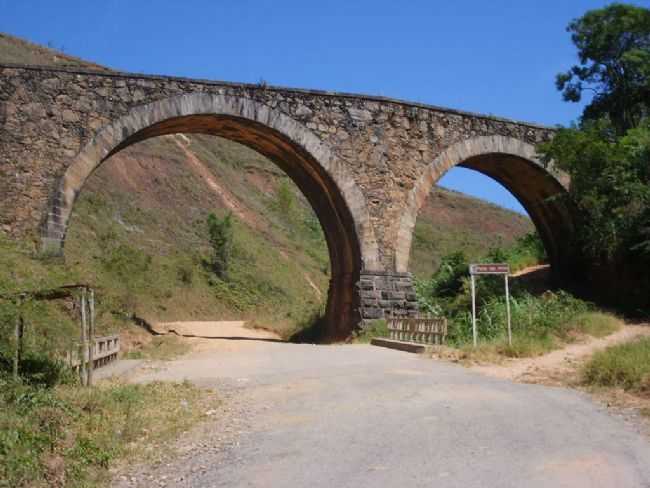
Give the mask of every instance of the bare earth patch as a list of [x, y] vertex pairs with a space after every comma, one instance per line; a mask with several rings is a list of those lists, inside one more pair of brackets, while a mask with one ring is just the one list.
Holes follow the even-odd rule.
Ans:
[[224, 352], [233, 353], [243, 351], [247, 351], [258, 348], [266, 341], [278, 341], [282, 340], [277, 334], [265, 329], [254, 329], [246, 327], [245, 321], [185, 321], [181, 322], [156, 323], [153, 328], [156, 332], [162, 334], [175, 334], [187, 342], [191, 349], [189, 355], [193, 357], [207, 353]]

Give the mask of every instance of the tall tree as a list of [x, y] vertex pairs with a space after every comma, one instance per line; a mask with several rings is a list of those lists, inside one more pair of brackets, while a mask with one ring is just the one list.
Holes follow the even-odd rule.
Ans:
[[629, 129], [639, 124], [640, 120], [650, 113], [650, 10], [642, 7], [615, 3], [601, 9], [588, 11], [585, 15], [571, 22], [566, 30], [572, 34], [572, 40], [578, 50], [580, 64], [572, 66], [568, 71], [557, 75], [556, 85], [567, 101], [577, 102], [582, 99], [584, 92], [589, 92], [593, 95], [583, 114], [583, 119], [598, 119], [604, 116], [608, 117], [617, 135], [622, 135]]

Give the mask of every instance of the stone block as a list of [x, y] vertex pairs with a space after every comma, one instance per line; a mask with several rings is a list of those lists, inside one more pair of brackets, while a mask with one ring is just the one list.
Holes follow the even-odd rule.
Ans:
[[395, 289], [402, 291], [409, 291], [413, 289], [413, 284], [411, 280], [406, 281], [406, 280], [402, 281], [402, 280], [398, 281], [394, 284]]
[[375, 286], [373, 280], [361, 279], [358, 285], [361, 290], [374, 290]]
[[362, 317], [366, 319], [379, 319], [384, 317], [384, 312], [382, 309], [378, 308], [374, 308], [364, 307], [362, 313]]
[[372, 290], [361, 290], [360, 293], [360, 297], [365, 300], [368, 299], [376, 299], [380, 298], [381, 294], [380, 292]]

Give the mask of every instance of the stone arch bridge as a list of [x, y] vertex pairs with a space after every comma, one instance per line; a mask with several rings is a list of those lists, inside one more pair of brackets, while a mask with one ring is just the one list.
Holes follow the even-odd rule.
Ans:
[[242, 143], [270, 158], [292, 178], [314, 208], [326, 235], [332, 271], [327, 310], [328, 335], [332, 338], [344, 338], [361, 320], [391, 315], [414, 314], [417, 310], [408, 263], [416, 216], [431, 188], [450, 167], [459, 166], [475, 169], [497, 180], [512, 192], [528, 211], [544, 242], [554, 269], [561, 272], [568, 257], [571, 216], [561, 195], [569, 182], [566, 177], [540, 165], [533, 146], [552, 137], [551, 129], [527, 123], [379, 97], [103, 71], [0, 64], [0, 227], [13, 238], [34, 238], [45, 250], [62, 251], [69, 215], [87, 177], [110, 156], [136, 142], [155, 136], [176, 133], [200, 133], [217, 135]]

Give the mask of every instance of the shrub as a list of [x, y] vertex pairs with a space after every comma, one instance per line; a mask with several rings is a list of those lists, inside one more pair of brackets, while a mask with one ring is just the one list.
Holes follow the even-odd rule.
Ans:
[[210, 262], [212, 271], [221, 279], [227, 280], [233, 245], [233, 239], [234, 233], [232, 219], [232, 213], [229, 213], [224, 217], [220, 219], [213, 213], [209, 213], [207, 221], [209, 241], [212, 249], [212, 254]]

